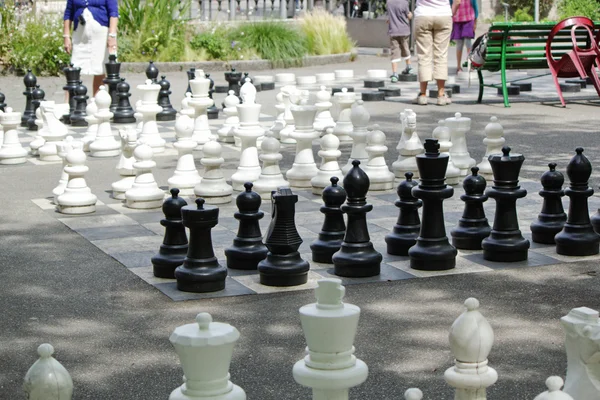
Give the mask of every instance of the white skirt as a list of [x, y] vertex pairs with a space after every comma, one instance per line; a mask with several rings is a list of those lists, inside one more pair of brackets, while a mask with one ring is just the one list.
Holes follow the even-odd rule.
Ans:
[[79, 23], [77, 28], [73, 33], [72, 41], [73, 45], [71, 59], [71, 63], [76, 67], [81, 68], [81, 75], [101, 75], [105, 74], [105, 65], [108, 61], [107, 41], [108, 35], [108, 27], [101, 26], [93, 17], [89, 9], [83, 10], [83, 16], [86, 22], [85, 26]]

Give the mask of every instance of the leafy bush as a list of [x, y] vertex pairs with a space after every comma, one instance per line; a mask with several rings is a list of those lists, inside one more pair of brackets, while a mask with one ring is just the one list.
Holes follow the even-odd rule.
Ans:
[[193, 37], [190, 43], [191, 48], [195, 50], [204, 50], [210, 59], [221, 60], [228, 60], [232, 52], [231, 40], [228, 40], [229, 33], [224, 29], [220, 28], [200, 33]]
[[535, 20], [533, 16], [529, 14], [530, 7], [524, 7], [526, 8], [516, 10], [514, 14], [514, 20], [517, 22], [531, 22]]
[[600, 1], [596, 0], [562, 0], [559, 4], [558, 8], [560, 17], [562, 19], [573, 16], [585, 16], [593, 20], [600, 20]]
[[301, 29], [306, 36], [308, 53], [316, 55], [333, 54], [345, 53], [351, 51], [355, 44], [347, 34], [345, 17], [335, 16], [324, 10], [317, 9], [307, 14], [300, 22]]
[[[533, 1], [531, 0], [505, 0], [506, 3], [509, 4], [509, 12], [513, 13], [516, 18], [516, 14], [519, 10], [523, 10], [528, 8], [532, 11]], [[552, 7], [554, 0], [540, 0], [539, 3], [540, 19], [548, 15], [549, 12]]]

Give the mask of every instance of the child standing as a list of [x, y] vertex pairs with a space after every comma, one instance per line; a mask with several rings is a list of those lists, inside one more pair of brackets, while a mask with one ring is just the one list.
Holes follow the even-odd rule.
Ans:
[[387, 0], [388, 26], [388, 34], [390, 38], [390, 43], [392, 70], [391, 82], [398, 82], [397, 68], [397, 64], [403, 60], [405, 61], [406, 67], [401, 74], [409, 74], [412, 69], [410, 63], [411, 56], [409, 46], [410, 26], [409, 22], [412, 18], [412, 14], [409, 7], [409, 0]]
[[[471, 42], [475, 35], [476, 25], [476, 21], [478, 17], [478, 11], [477, 0], [455, 0], [455, 1], [459, 3], [453, 16], [453, 27], [451, 36], [451, 40], [456, 41], [457, 69], [457, 73], [462, 71], [462, 59], [463, 47], [466, 43], [467, 54], [470, 52], [472, 43]], [[452, 6], [453, 0], [450, 1]]]

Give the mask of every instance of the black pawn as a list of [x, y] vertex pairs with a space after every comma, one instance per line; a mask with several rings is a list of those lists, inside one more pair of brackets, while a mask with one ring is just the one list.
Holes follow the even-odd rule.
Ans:
[[415, 244], [420, 232], [421, 226], [418, 210], [422, 205], [422, 201], [412, 195], [412, 188], [418, 185], [417, 181], [412, 180], [413, 174], [412, 172], [405, 173], [406, 180], [402, 182], [398, 185], [397, 192], [399, 199], [395, 202], [395, 206], [399, 208], [399, 215], [391, 233], [385, 236], [385, 240], [387, 244], [387, 253], [392, 255], [403, 256], [408, 256], [408, 250]]
[[347, 199], [346, 191], [342, 187], [337, 185], [339, 178], [335, 177], [330, 178], [331, 185], [325, 188], [322, 193], [322, 197], [324, 204], [319, 211], [325, 215], [322, 227], [318, 237], [310, 246], [312, 253], [312, 258], [313, 262], [332, 264], [332, 257], [341, 247], [345, 234], [346, 228], [341, 207]]
[[471, 167], [472, 175], [466, 177], [463, 182], [463, 187], [466, 193], [460, 196], [465, 205], [462, 217], [459, 219], [458, 226], [451, 231], [452, 241], [453, 246], [458, 249], [469, 250], [480, 250], [481, 246], [482, 240], [490, 235], [491, 230], [482, 204], [489, 198], [484, 192], [486, 188], [486, 179], [482, 176], [478, 175], [479, 167]]
[[588, 197], [593, 196], [594, 190], [588, 186], [588, 181], [592, 171], [592, 167], [589, 161], [583, 154], [583, 148], [580, 147], [576, 149], [576, 154], [569, 163], [566, 170], [570, 181], [570, 186], [564, 191], [570, 200], [568, 218], [562, 230], [555, 236], [556, 250], [558, 254], [570, 256], [585, 256], [598, 254], [599, 250], [600, 236], [593, 229], [588, 212]]
[[109, 54], [107, 63], [105, 63], [105, 67], [107, 75], [103, 81], [108, 87], [109, 94], [111, 95], [111, 100], [110, 111], [114, 113], [117, 107], [118, 102], [117, 91], [117, 86], [121, 81], [120, 75], [120, 71], [121, 63], [117, 62], [117, 58], [116, 54]]
[[152, 81], [152, 83], [157, 84], [158, 82], [159, 71], [156, 66], [155, 66], [153, 61], [150, 61], [148, 66], [145, 72], [147, 79], [153, 80]]
[[225, 289], [225, 280], [227, 276], [227, 270], [219, 264], [214, 252], [212, 244], [211, 229], [218, 224], [219, 208], [212, 206], [204, 206], [205, 200], [201, 198], [196, 198], [196, 207], [189, 205], [181, 208], [182, 217], [184, 226], [188, 228], [190, 233], [188, 251], [182, 265], [176, 268], [175, 275], [178, 290], [199, 293], [219, 291]]
[[258, 269], [260, 276], [260, 283], [264, 285], [281, 287], [305, 284], [308, 279], [309, 263], [302, 259], [298, 250], [302, 242], [295, 225], [295, 204], [298, 200], [298, 196], [292, 193], [289, 188], [281, 188], [276, 192], [272, 194], [272, 219], [266, 237], [265, 243], [268, 251], [266, 259], [259, 262]]
[[66, 124], [70, 124], [70, 115], [72, 115], [75, 108], [74, 90], [77, 86], [80, 79], [81, 68], [75, 68], [73, 64], [69, 64], [71, 65], [63, 69], [67, 82], [63, 89], [67, 91], [69, 96], [69, 113], [64, 115], [61, 119], [62, 122]]
[[0, 111], [5, 111], [6, 104], [5, 101], [6, 99], [4, 94], [0, 92]]
[[564, 182], [564, 178], [563, 174], [555, 170], [557, 163], [548, 163], [549, 171], [547, 171], [541, 176], [542, 189], [538, 194], [544, 199], [542, 209], [536, 220], [531, 224], [530, 229], [532, 233], [532, 241], [537, 243], [550, 244], [555, 244], [554, 236], [562, 230], [567, 219], [562, 202], [562, 198], [564, 194], [562, 187]]
[[487, 195], [496, 201], [496, 207], [493, 228], [489, 236], [482, 241], [483, 255], [484, 259], [491, 261], [504, 262], [515, 262], [527, 260], [530, 242], [522, 236], [519, 226], [516, 205], [517, 199], [525, 197], [528, 192], [517, 184], [521, 167], [524, 161], [523, 155], [519, 154], [510, 155], [510, 147], [506, 146], [502, 148], [502, 154], [490, 155], [488, 159], [491, 165], [494, 179], [494, 186], [486, 191]]
[[[212, 103], [214, 104], [208, 108], [207, 111], [207, 115], [209, 120], [212, 119], [218, 119], [218, 115], [219, 111], [217, 107], [216, 108], [216, 103]], [[211, 78], [209, 73], [206, 73], [204, 77], [210, 81], [209, 90], [208, 95], [209, 93], [209, 98], [214, 100], [213, 98], [213, 94], [215, 91], [214, 87], [215, 85], [214, 80]]]
[[26, 98], [26, 105], [23, 113], [21, 117], [21, 126], [26, 127], [28, 126], [28, 121], [31, 117], [35, 118], [35, 114], [32, 102], [32, 94], [36, 86], [37, 80], [31, 69], [28, 69], [26, 74], [23, 79], [25, 90], [23, 94]]
[[134, 116], [135, 112], [132, 107], [130, 103], [129, 98], [131, 95], [130, 90], [130, 86], [125, 80], [125, 78], [121, 78], [121, 80], [117, 86], [117, 97], [118, 101], [117, 106], [113, 114], [113, 123], [135, 123], [136, 121]]
[[40, 88], [40, 85], [36, 85], [36, 87], [32, 93], [32, 103], [34, 112], [32, 117], [28, 121], [28, 130], [33, 131], [37, 131], [39, 127], [35, 124], [36, 116], [36, 112], [39, 107], [41, 102], [43, 101], [45, 96], [45, 92]]
[[162, 208], [165, 218], [160, 221], [161, 225], [165, 227], [165, 232], [163, 241], [157, 254], [151, 258], [154, 276], [161, 278], [173, 279], [176, 268], [183, 264], [185, 258], [188, 251], [188, 242], [184, 225], [182, 219], [181, 209], [188, 204], [183, 198], [178, 197], [179, 189], [174, 188], [170, 190], [172, 196], [164, 201]]
[[191, 88], [189, 81], [193, 79], [195, 79], [195, 68], [191, 67], [187, 72], [188, 81], [188, 85], [185, 93], [192, 93]]
[[448, 160], [448, 155], [439, 153], [439, 145], [437, 139], [426, 139], [425, 146], [425, 153], [417, 156], [416, 160], [421, 180], [420, 184], [412, 189], [412, 195], [422, 200], [423, 204], [421, 231], [415, 245], [409, 249], [410, 267], [419, 270], [429, 270], [434, 271], [451, 269], [455, 267], [457, 251], [448, 241], [445, 229], [443, 206], [443, 201], [453, 195], [454, 189], [444, 183]]
[[71, 124], [73, 126], [87, 126], [88, 124], [85, 118], [88, 115], [86, 114], [87, 100], [90, 98], [87, 95], [87, 89], [80, 80], [79, 83], [74, 90], [74, 94], [75, 108], [73, 112], [70, 116]]
[[157, 113], [156, 120], [159, 121], [175, 121], [177, 112], [171, 105], [169, 96], [172, 92], [170, 90], [171, 83], [166, 80], [166, 76], [163, 75], [158, 83], [161, 87], [157, 99], [158, 103], [163, 109], [161, 112]]
[[347, 226], [343, 242], [339, 251], [334, 254], [332, 258], [335, 275], [346, 277], [365, 277], [379, 275], [382, 255], [374, 249], [373, 245], [370, 241], [366, 218], [366, 214], [374, 207], [366, 202], [366, 195], [370, 186], [370, 180], [364, 171], [359, 167], [360, 160], [352, 160], [353, 167], [346, 175], [343, 181], [343, 186], [347, 194], [347, 202], [340, 209], [347, 214]]
[[228, 91], [229, 93], [229, 90], [233, 90], [236, 96], [239, 97], [240, 95], [240, 82], [242, 78], [242, 73], [240, 72], [236, 72], [235, 68], [231, 68], [231, 71], [225, 72], [224, 75], [225, 75], [225, 79], [228, 83], [229, 84]]
[[259, 262], [266, 258], [268, 250], [262, 241], [262, 237], [259, 222], [265, 214], [259, 210], [261, 203], [261, 198], [257, 193], [252, 191], [253, 184], [248, 182], [244, 184], [246, 190], [237, 196], [236, 202], [239, 212], [234, 213], [234, 217], [239, 221], [239, 226], [237, 235], [233, 241], [233, 245], [225, 250], [225, 255], [227, 259], [227, 267], [232, 269], [249, 270], [256, 270]]

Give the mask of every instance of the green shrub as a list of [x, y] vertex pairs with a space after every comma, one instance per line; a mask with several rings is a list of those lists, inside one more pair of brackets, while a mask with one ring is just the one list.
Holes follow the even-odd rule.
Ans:
[[519, 9], [515, 11], [514, 16], [514, 20], [517, 22], [531, 22], [535, 20], [533, 16], [529, 14], [530, 7], [524, 7], [523, 9]]
[[600, 1], [596, 0], [562, 0], [559, 4], [558, 8], [560, 17], [562, 19], [574, 16], [585, 16], [593, 20], [600, 20]]
[[328, 12], [320, 9], [316, 9], [308, 14], [300, 21], [301, 30], [306, 34], [308, 52], [315, 55], [336, 54], [345, 53], [350, 51], [354, 48], [355, 44], [348, 35], [346, 27], [346, 21], [344, 17], [339, 16], [335, 16]]
[[[509, 12], [516, 16], [517, 10], [523, 10], [528, 8], [533, 11], [533, 0], [505, 0], [506, 3], [509, 4]], [[539, 5], [540, 19], [541, 19], [548, 15], [549, 12], [552, 7], [554, 0], [539, 0]]]
[[202, 32], [194, 36], [190, 42], [191, 48], [195, 50], [204, 50], [210, 59], [219, 60], [228, 60], [232, 53], [232, 48], [230, 40], [228, 38], [229, 33], [224, 29], [220, 29], [218, 30]]

